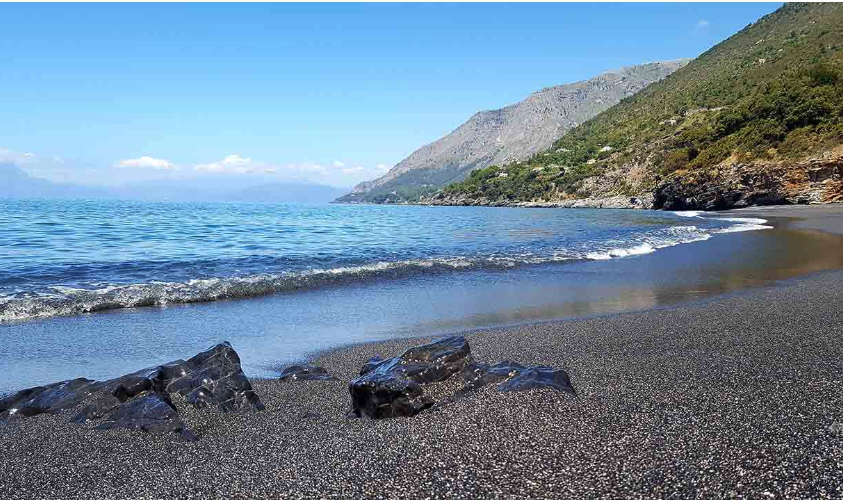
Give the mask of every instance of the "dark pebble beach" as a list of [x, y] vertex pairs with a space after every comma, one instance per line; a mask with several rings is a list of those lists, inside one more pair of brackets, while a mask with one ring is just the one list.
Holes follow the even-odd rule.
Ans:
[[[45, 414], [0, 424], [0, 498], [202, 498], [213, 497], [532, 498], [654, 497], [843, 498], [843, 271], [830, 271], [669, 308], [466, 333], [474, 357], [485, 362], [511, 361], [565, 368], [578, 395], [546, 389], [503, 393], [490, 385], [455, 401], [442, 397], [460, 383], [455, 378], [424, 389], [441, 402], [413, 417], [376, 420], [350, 418], [349, 382], [372, 355], [388, 357], [430, 339], [404, 339], [337, 349], [310, 361], [340, 379], [335, 381], [252, 380], [266, 410], [228, 413], [195, 409], [174, 398], [182, 417], [199, 440], [189, 443], [169, 435], [125, 430], [95, 431], [91, 426], [69, 423], [66, 416]], [[841, 233], [840, 208], [752, 210], [741, 213], [803, 217], [802, 225]]]

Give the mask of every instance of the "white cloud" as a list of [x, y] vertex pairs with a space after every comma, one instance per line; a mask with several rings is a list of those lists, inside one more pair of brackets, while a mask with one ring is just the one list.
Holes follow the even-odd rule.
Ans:
[[710, 22], [709, 21], [704, 19], [701, 19], [696, 23], [695, 28], [697, 31], [701, 31], [706, 29], [710, 26]]
[[247, 174], [270, 177], [278, 180], [304, 182], [311, 182], [339, 186], [351, 186], [362, 181], [373, 179], [382, 175], [391, 168], [386, 164], [381, 163], [374, 166], [365, 166], [361, 164], [336, 160], [325, 163], [310, 162], [290, 163], [285, 164], [262, 161], [238, 154], [230, 154], [217, 161], [195, 164], [192, 168], [197, 174], [208, 175], [212, 174], [221, 175], [242, 175]]
[[117, 168], [135, 168], [161, 170], [173, 170], [177, 168], [175, 164], [165, 159], [161, 159], [148, 156], [142, 156], [138, 158], [122, 160], [116, 163]]
[[354, 167], [345, 168], [341, 170], [342, 173], [347, 175], [351, 175], [359, 173], [365, 171], [364, 167], [360, 166], [352, 166]]
[[0, 163], [10, 163], [18, 166], [32, 163], [37, 157], [32, 153], [26, 152], [22, 153], [4, 148], [0, 148]]
[[233, 174], [254, 174], [277, 175], [285, 177], [305, 178], [309, 176], [320, 176], [328, 174], [329, 168], [320, 164], [307, 162], [303, 163], [275, 164], [253, 160], [252, 158], [244, 157], [237, 154], [231, 154], [218, 161], [196, 165], [192, 168], [198, 172]]
[[198, 164], [194, 166], [194, 170], [198, 171], [217, 172], [240, 173], [251, 173], [255, 171], [257, 167], [253, 163], [252, 159], [243, 157], [237, 154], [231, 154], [219, 161], [205, 164]]

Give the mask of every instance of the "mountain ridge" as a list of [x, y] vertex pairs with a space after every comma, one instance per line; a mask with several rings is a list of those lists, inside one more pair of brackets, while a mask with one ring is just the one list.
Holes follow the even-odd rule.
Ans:
[[476, 170], [466, 179], [424, 199], [423, 203], [562, 206], [599, 206], [609, 199], [613, 205], [674, 209], [720, 209], [760, 204], [793, 203], [819, 203], [843, 201], [843, 4], [788, 4], [759, 19], [704, 53], [680, 69], [566, 133], [548, 149], [522, 162]]
[[416, 150], [380, 178], [358, 184], [349, 194], [339, 198], [338, 202], [391, 202], [412, 200], [420, 195], [464, 178], [472, 170], [498, 163], [522, 160], [548, 147], [566, 131], [622, 99], [663, 78], [685, 64], [687, 59], [648, 63], [608, 71], [588, 80], [544, 88], [530, 94], [523, 100], [498, 109], [477, 112], [452, 132]]
[[303, 203], [328, 203], [345, 190], [339, 188], [314, 183], [269, 181], [265, 182], [251, 181], [247, 183], [217, 180], [213, 182], [197, 179], [189, 179], [178, 182], [168, 181], [143, 181], [120, 186], [98, 187], [56, 182], [30, 175], [23, 169], [12, 163], [0, 163], [0, 199], [117, 199], [121, 200], [191, 202], [241, 202], [264, 203], [286, 202]]

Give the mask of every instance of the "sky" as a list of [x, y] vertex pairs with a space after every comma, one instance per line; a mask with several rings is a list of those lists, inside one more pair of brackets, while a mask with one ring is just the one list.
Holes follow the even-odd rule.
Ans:
[[35, 176], [55, 181], [110, 186], [153, 180], [187, 184], [205, 176], [311, 182], [341, 187], [377, 177], [419, 147], [450, 132], [477, 111], [509, 105], [542, 88], [587, 79], [605, 71], [627, 65], [696, 56], [782, 4], [760, 3], [656, 4], [0, 4], [0, 163], [16, 165]]

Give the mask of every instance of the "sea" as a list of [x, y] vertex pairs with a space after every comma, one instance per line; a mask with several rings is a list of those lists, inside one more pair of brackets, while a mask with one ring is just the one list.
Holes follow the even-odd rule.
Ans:
[[667, 211], [320, 204], [186, 203], [85, 200], [0, 200], [0, 392], [76, 377], [103, 378], [190, 355], [226, 339], [233, 343], [249, 376], [271, 376], [282, 366], [328, 348], [385, 338], [419, 336], [651, 307], [779, 277], [769, 269], [793, 269], [782, 257], [812, 243], [781, 236], [761, 242], [745, 236], [777, 233], [765, 218]]

